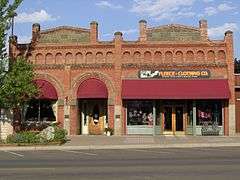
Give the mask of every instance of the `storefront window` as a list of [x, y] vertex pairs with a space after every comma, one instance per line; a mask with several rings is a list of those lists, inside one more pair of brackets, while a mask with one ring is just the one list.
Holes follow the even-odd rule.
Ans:
[[28, 121], [56, 121], [56, 118], [54, 113], [53, 106], [56, 101], [46, 100], [39, 100], [33, 99], [35, 100], [31, 100], [28, 105], [26, 111], [25, 120]]
[[187, 125], [192, 126], [193, 124], [193, 106], [192, 102], [188, 102], [187, 107], [187, 113], [188, 111], [187, 116]]
[[134, 125], [147, 125], [152, 126], [153, 124], [153, 105], [152, 101], [131, 101], [127, 103], [127, 125], [131, 126]]
[[202, 124], [206, 123], [210, 125], [211, 125], [215, 124], [221, 126], [222, 124], [222, 107], [221, 102], [217, 101], [203, 101], [201, 102], [197, 102], [197, 125], [204, 125]]

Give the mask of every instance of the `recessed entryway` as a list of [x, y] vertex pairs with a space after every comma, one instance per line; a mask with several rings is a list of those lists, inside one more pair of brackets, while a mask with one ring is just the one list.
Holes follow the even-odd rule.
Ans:
[[163, 119], [163, 134], [184, 134], [184, 107], [182, 106], [176, 106], [173, 105], [169, 106], [164, 106]]

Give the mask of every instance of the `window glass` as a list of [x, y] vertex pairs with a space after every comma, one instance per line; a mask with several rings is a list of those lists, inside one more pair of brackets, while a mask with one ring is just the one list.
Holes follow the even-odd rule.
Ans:
[[156, 104], [156, 119], [155, 124], [156, 126], [160, 126], [161, 124], [162, 117], [161, 112], [161, 108], [160, 110], [161, 106], [160, 102], [157, 101]]
[[217, 125], [222, 125], [222, 107], [221, 102], [217, 101], [203, 101], [201, 102], [197, 102], [197, 125], [202, 125], [203, 123], [214, 124], [212, 123], [217, 123]]
[[55, 101], [47, 100], [38, 100], [34, 99], [29, 102], [26, 112], [25, 120], [30, 121], [56, 121], [56, 117], [55, 117], [53, 109], [53, 105]]
[[188, 111], [187, 116], [187, 125], [192, 126], [193, 124], [193, 106], [192, 102], [188, 102], [187, 107], [187, 113]]
[[147, 125], [152, 126], [153, 124], [153, 105], [152, 101], [131, 101], [127, 103], [127, 125]]

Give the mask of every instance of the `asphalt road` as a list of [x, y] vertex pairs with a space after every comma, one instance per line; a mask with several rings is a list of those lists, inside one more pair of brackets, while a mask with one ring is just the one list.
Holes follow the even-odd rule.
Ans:
[[219, 148], [204, 148], [172, 149], [135, 149], [113, 150], [92, 150], [70, 151], [28, 151], [22, 152], [0, 151], [0, 179], [6, 180], [10, 179], [19, 180], [39, 180], [56, 179], [60, 180], [85, 179], [166, 179], [170, 180], [175, 179], [184, 179], [205, 180], [209, 179], [214, 180], [234, 180], [232, 179], [240, 180], [240, 147], [229, 148], [225, 147]]

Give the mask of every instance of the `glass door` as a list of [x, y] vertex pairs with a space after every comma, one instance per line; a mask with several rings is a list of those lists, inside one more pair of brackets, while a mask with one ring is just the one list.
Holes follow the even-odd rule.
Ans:
[[175, 108], [176, 118], [176, 131], [184, 131], [184, 129], [183, 122], [184, 124], [183, 117], [183, 107], [177, 107]]
[[184, 132], [184, 107], [182, 106], [170, 105], [172, 106], [165, 106], [164, 109], [163, 127], [163, 134], [183, 134]]
[[169, 132], [173, 130], [172, 127], [172, 119], [173, 121], [172, 116], [172, 107], [164, 107], [164, 119], [163, 128], [165, 133], [165, 131]]

